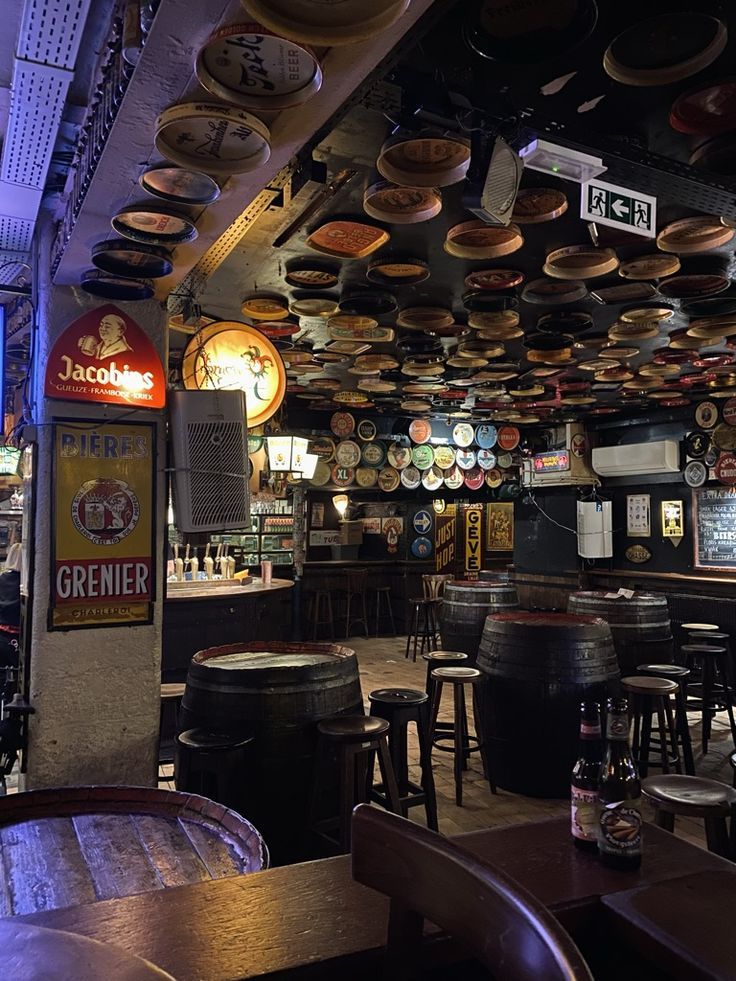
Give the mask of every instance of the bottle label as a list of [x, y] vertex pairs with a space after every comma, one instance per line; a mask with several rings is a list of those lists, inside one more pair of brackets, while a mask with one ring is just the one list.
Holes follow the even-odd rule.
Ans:
[[572, 785], [571, 790], [571, 830], [573, 837], [588, 842], [596, 842], [597, 838], [598, 817], [600, 805], [597, 792], [593, 790], [584, 790]]
[[580, 728], [580, 739], [600, 740], [602, 736], [600, 724], [592, 724], [581, 721]]
[[609, 713], [607, 720], [607, 738], [610, 740], [619, 741], [628, 740], [629, 730], [629, 719], [627, 714], [621, 714]]
[[599, 850], [607, 854], [628, 857], [633, 857], [641, 854], [641, 798], [624, 801], [602, 804], [598, 825], [598, 840]]

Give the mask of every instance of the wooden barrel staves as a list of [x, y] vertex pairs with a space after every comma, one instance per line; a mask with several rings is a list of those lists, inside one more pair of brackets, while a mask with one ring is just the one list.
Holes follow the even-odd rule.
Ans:
[[637, 592], [630, 598], [619, 596], [611, 599], [604, 591], [582, 591], [571, 593], [568, 603], [568, 613], [600, 617], [609, 624], [622, 675], [634, 674], [639, 663], [672, 663], [674, 659], [674, 646], [666, 596]]
[[566, 797], [569, 793], [571, 770], [577, 754], [580, 701], [593, 698], [604, 703], [607, 694], [616, 692], [620, 675], [610, 629], [603, 619], [566, 614], [518, 612], [490, 616], [486, 619], [476, 665], [486, 676], [480, 691], [480, 719], [496, 784], [508, 790], [534, 797]]
[[475, 661], [477, 655], [486, 617], [492, 614], [518, 609], [519, 604], [515, 586], [502, 582], [460, 580], [446, 583], [441, 611], [441, 633], [443, 649], [461, 651], [467, 654], [471, 662]]
[[179, 719], [180, 730], [199, 726], [226, 732], [249, 732], [255, 737], [248, 772], [243, 775], [242, 811], [263, 834], [275, 865], [312, 857], [307, 832], [318, 721], [337, 714], [364, 713], [356, 652], [336, 644], [260, 642], [229, 645], [202, 650], [191, 659]]

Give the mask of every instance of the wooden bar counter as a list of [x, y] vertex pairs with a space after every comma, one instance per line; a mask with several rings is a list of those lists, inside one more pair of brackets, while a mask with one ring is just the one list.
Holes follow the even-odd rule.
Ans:
[[[352, 881], [349, 856], [342, 856], [258, 873], [22, 917], [21, 921], [68, 931], [113, 944], [148, 959], [181, 981], [227, 981], [249, 978], [366, 978], [375, 975], [385, 936], [388, 899]], [[614, 912], [603, 907], [606, 897], [634, 895], [687, 875], [717, 872], [736, 891], [736, 866], [651, 825], [645, 826], [645, 856], [640, 870], [626, 874], [605, 868], [593, 856], [575, 850], [569, 837], [569, 820], [562, 818], [531, 824], [473, 832], [457, 837], [458, 843], [512, 875], [551, 909], [583, 947]], [[669, 955], [668, 968], [677, 972], [687, 969], [688, 930], [685, 922], [677, 940], [683, 956]], [[723, 959], [730, 956], [736, 964], [736, 937], [728, 927], [715, 938]], [[715, 968], [697, 976], [712, 979], [734, 977]], [[628, 903], [617, 904], [626, 916]], [[672, 890], [671, 903], [677, 903], [677, 892]], [[652, 963], [658, 963], [655, 946]], [[723, 902], [723, 886], [717, 896]], [[439, 944], [438, 953], [449, 947]]]
[[169, 590], [164, 603], [162, 677], [163, 682], [184, 682], [191, 656], [205, 648], [234, 643], [259, 640], [289, 640], [291, 634], [293, 581], [283, 579], [273, 579], [270, 585], [264, 585], [259, 578], [248, 584], [207, 585], [195, 583]]

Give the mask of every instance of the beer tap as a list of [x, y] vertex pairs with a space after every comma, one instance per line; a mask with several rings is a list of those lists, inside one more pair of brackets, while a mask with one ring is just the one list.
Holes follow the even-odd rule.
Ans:
[[187, 542], [186, 546], [183, 565], [184, 574], [184, 578], [186, 578], [186, 571], [189, 565], [190, 561], [190, 544]]
[[227, 579], [233, 579], [235, 575], [236, 561], [234, 556], [229, 554], [226, 556], [227, 568]]
[[192, 580], [196, 582], [198, 580], [199, 568], [199, 561], [197, 557], [197, 549], [198, 548], [194, 547], [192, 556], [189, 562]]
[[174, 543], [174, 551], [175, 561], [174, 559], [175, 577], [176, 581], [180, 582], [184, 580], [184, 563], [179, 554], [179, 545]]
[[205, 576], [207, 580], [212, 580], [213, 576], [213, 572], [214, 562], [211, 556], [211, 542], [207, 542], [204, 559], [204, 566]]

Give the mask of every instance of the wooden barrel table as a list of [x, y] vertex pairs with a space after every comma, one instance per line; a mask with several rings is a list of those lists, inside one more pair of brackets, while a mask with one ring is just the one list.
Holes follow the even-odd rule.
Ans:
[[643, 663], [672, 663], [674, 659], [674, 645], [666, 596], [637, 592], [630, 598], [620, 596], [613, 598], [603, 591], [579, 591], [571, 594], [568, 603], [568, 613], [600, 617], [609, 624], [622, 675], [635, 674], [637, 665]]
[[468, 656], [470, 664], [475, 663], [486, 617], [492, 614], [518, 609], [519, 603], [515, 586], [502, 582], [460, 580], [449, 582], [445, 585], [441, 610], [441, 635], [443, 649], [465, 652]]
[[[283, 864], [317, 856], [311, 851], [307, 830], [318, 722], [330, 716], [347, 713], [364, 713], [356, 652], [336, 644], [259, 642], [228, 645], [200, 651], [191, 660], [179, 717], [179, 730], [200, 727], [235, 733], [244, 732], [255, 736], [248, 771], [244, 773], [239, 808], [260, 830], [268, 844], [273, 864]], [[328, 776], [320, 782], [329, 784]]]
[[0, 797], [0, 852], [2, 856], [4, 888], [0, 891], [0, 916], [23, 915], [259, 871], [268, 866], [268, 854], [260, 833], [242, 816], [204, 797], [150, 788], [103, 786], [39, 790]]
[[501, 582], [506, 583], [510, 582], [510, 576], [509, 572], [503, 570], [487, 569], [478, 571], [478, 579], [481, 581], [489, 582], [488, 581], [497, 583]]
[[476, 665], [486, 676], [480, 687], [479, 696], [481, 723], [495, 782], [507, 790], [533, 797], [565, 797], [569, 794], [571, 770], [577, 755], [580, 703], [584, 698], [605, 702], [606, 695], [617, 692], [620, 675], [609, 625], [599, 618], [553, 613], [521, 612], [490, 616], [486, 619]]

